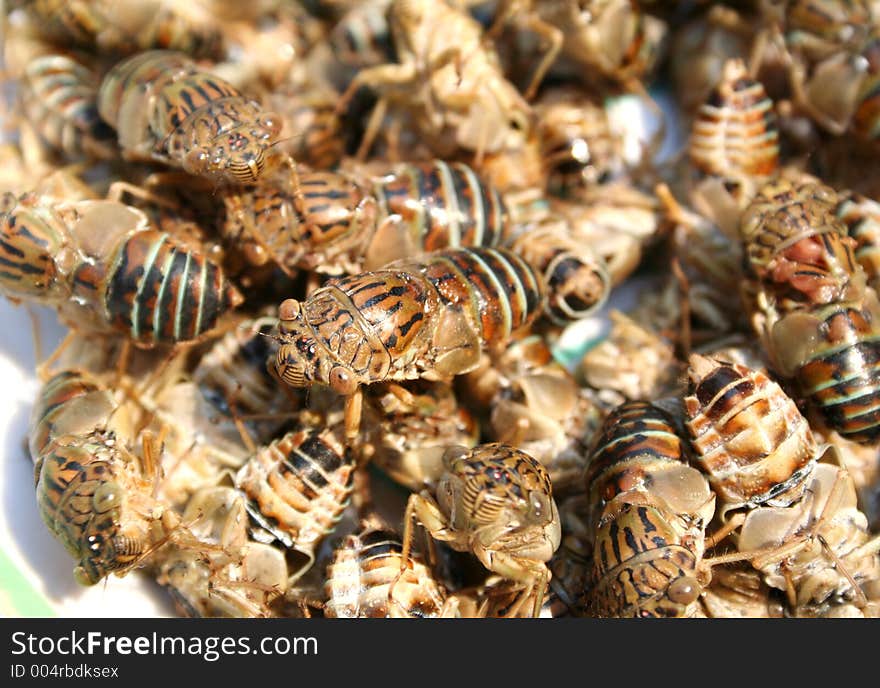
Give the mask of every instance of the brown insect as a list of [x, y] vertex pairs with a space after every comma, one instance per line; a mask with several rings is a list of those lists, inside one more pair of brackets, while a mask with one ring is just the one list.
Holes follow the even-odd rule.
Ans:
[[710, 483], [723, 505], [721, 513], [744, 506], [752, 507], [762, 504], [786, 506], [800, 500], [819, 455], [819, 450], [806, 419], [802, 416], [795, 403], [778, 385], [763, 373], [742, 366], [694, 354], [689, 359], [689, 389], [683, 403], [688, 417], [687, 426], [698, 465], [708, 474]]
[[411, 544], [414, 518], [436, 539], [446, 542], [455, 550], [473, 553], [485, 567], [522, 586], [520, 596], [509, 613], [514, 616], [528, 600], [533, 599], [532, 616], [539, 615], [550, 575], [546, 564], [560, 544], [561, 534], [559, 517], [548, 473], [536, 460], [511, 446], [498, 443], [488, 443], [469, 450], [463, 447], [450, 447], [444, 455], [445, 471], [433, 495], [428, 490], [410, 496], [404, 518], [404, 541], [402, 575]]
[[0, 277], [0, 288], [10, 299], [23, 299], [57, 307], [62, 319], [76, 329], [87, 328], [124, 333], [136, 344], [144, 347], [193, 341], [213, 330], [224, 313], [241, 303], [243, 298], [214, 262], [152, 226], [143, 212], [115, 201], [87, 201], [61, 203], [33, 194], [4, 194], [0, 200], [0, 257], [5, 261]]
[[277, 117], [243, 95], [229, 83], [201, 69], [183, 53], [157, 50], [138, 54], [115, 65], [102, 80], [98, 96], [98, 109], [104, 121], [116, 129], [120, 145], [126, 158], [138, 160], [155, 160], [181, 167], [187, 172], [219, 182], [248, 185], [257, 182], [278, 160], [272, 157], [272, 147], [278, 140], [280, 123]]
[[[540, 310], [542, 299], [541, 287], [532, 269], [516, 255], [503, 249], [456, 249], [425, 254], [419, 261], [394, 263], [381, 270], [332, 281], [311, 294], [304, 303], [288, 298], [279, 308], [279, 333], [281, 344], [274, 365], [280, 379], [293, 387], [307, 387], [319, 382], [346, 396], [355, 395], [362, 384], [415, 378], [444, 379], [470, 371], [479, 364], [482, 350], [502, 347], [514, 334], [528, 327]], [[359, 398], [353, 397], [348, 418], [359, 417]], [[348, 434], [354, 433], [358, 423], [350, 420]]]

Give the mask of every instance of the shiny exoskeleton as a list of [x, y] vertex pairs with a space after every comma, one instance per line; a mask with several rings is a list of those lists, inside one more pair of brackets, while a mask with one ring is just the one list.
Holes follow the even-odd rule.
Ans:
[[259, 540], [275, 540], [305, 556], [306, 562], [290, 575], [292, 583], [314, 564], [316, 550], [322, 539], [332, 531], [341, 518], [352, 494], [355, 464], [353, 455], [344, 448], [331, 429], [321, 430], [302, 430], [288, 433], [257, 451], [235, 476], [235, 485], [246, 495], [246, 508], [255, 525], [254, 536]]
[[65, 55], [56, 54], [40, 56], [27, 64], [20, 85], [20, 92], [23, 114], [36, 129], [44, 141], [57, 150], [72, 158], [86, 156], [103, 159], [111, 159], [118, 155], [113, 130], [101, 119], [97, 109], [98, 80], [86, 67]]
[[880, 574], [880, 537], [869, 534], [866, 516], [858, 509], [856, 493], [851, 478], [843, 468], [819, 462], [812, 474], [802, 500], [788, 507], [759, 507], [748, 514], [739, 533], [737, 543], [740, 550], [769, 550], [766, 554], [752, 560], [752, 565], [762, 573], [767, 584], [786, 593], [790, 613], [796, 616], [880, 616], [880, 598], [874, 585]]
[[725, 510], [761, 504], [786, 506], [800, 499], [820, 452], [806, 419], [802, 416], [795, 403], [777, 384], [760, 371], [695, 354], [690, 357], [689, 392], [683, 403], [688, 417], [687, 426], [697, 461], [706, 473]]
[[120, 146], [126, 156], [133, 159], [156, 160], [181, 167], [187, 172], [219, 182], [246, 184], [257, 182], [264, 174], [280, 130], [278, 118], [244, 96], [229, 83], [205, 71], [183, 53], [157, 50], [142, 53], [117, 63], [103, 79], [98, 96], [98, 108], [102, 118], [116, 129]]
[[708, 581], [701, 563], [705, 546], [705, 529], [714, 514], [715, 498], [705, 477], [689, 465], [686, 446], [669, 415], [655, 405], [641, 400], [620, 405], [606, 417], [601, 434], [595, 443], [586, 475], [590, 509], [588, 523], [594, 539], [592, 582], [589, 607], [593, 614], [604, 617], [679, 617], [696, 615], [699, 593]]
[[[30, 453], [35, 463], [37, 505], [43, 520], [53, 534], [78, 561], [73, 577], [82, 585], [93, 585], [111, 573], [123, 574], [141, 562], [151, 549], [176, 528], [178, 519], [152, 496], [157, 456], [136, 457], [128, 448], [134, 440], [129, 418], [105, 385], [85, 371], [67, 370], [55, 375], [45, 383], [32, 412], [29, 436]], [[144, 453], [156, 451], [145, 443]]]
[[691, 161], [701, 172], [742, 183], [749, 180], [761, 181], [773, 174], [778, 167], [779, 149], [779, 136], [773, 104], [760, 82], [750, 78], [742, 60], [731, 60], [724, 65], [722, 79], [698, 111], [692, 126], [689, 152]]
[[216, 327], [221, 316], [242, 301], [242, 295], [225, 277], [220, 267], [205, 256], [151, 226], [144, 213], [132, 207], [111, 201], [52, 202], [29, 193], [17, 198], [12, 193], [0, 197], [0, 257], [3, 261], [0, 276], [0, 290], [10, 298], [34, 301], [57, 307], [62, 318], [74, 327], [121, 332], [141, 347], [195, 341]]
[[280, 347], [274, 365], [281, 380], [294, 387], [305, 387], [321, 382], [340, 394], [351, 395], [362, 385], [381, 381], [423, 378], [448, 379], [476, 368], [483, 350], [502, 347], [514, 334], [529, 326], [542, 308], [541, 286], [532, 269], [520, 257], [503, 249], [452, 249], [423, 255], [418, 261], [399, 261], [380, 270], [330, 281], [301, 303], [289, 298], [279, 308]]
[[795, 379], [801, 392], [821, 414], [826, 424], [848, 439], [872, 444], [880, 434], [880, 329], [880, 308], [875, 291], [866, 285], [866, 277], [854, 254], [855, 242], [835, 212], [840, 199], [832, 189], [811, 181], [793, 182], [784, 178], [764, 186], [747, 210], [741, 224], [747, 275], [745, 294], [752, 313], [753, 323], [778, 373]]
[[332, 618], [432, 618], [444, 615], [446, 600], [445, 592], [430, 570], [416, 554], [410, 552], [404, 561], [403, 545], [398, 535], [386, 529], [365, 525], [358, 532], [350, 535], [336, 548], [332, 562], [328, 567], [324, 587], [327, 598], [324, 610], [326, 616]]
[[411, 541], [413, 519], [417, 520], [434, 538], [445, 542], [455, 550], [473, 553], [486, 568], [522, 586], [521, 593], [511, 612], [514, 616], [522, 606], [532, 600], [532, 616], [539, 615], [550, 576], [546, 563], [560, 545], [561, 526], [549, 476], [541, 464], [527, 454], [503, 443], [488, 443], [469, 450], [463, 447], [450, 447], [444, 455], [445, 471], [433, 495], [426, 490], [410, 496], [405, 515], [404, 546], [404, 565]]
[[395, 260], [449, 247], [468, 246], [493, 246], [500, 243], [509, 225], [508, 213], [496, 189], [482, 181], [467, 164], [436, 161], [398, 165], [386, 173], [301, 172], [298, 176], [298, 195], [286, 184], [270, 182], [251, 190], [226, 194], [222, 231], [229, 241], [242, 245], [255, 262], [273, 260], [287, 272], [297, 268], [336, 274], [378, 269]]
[[851, 192], [839, 192], [840, 202], [837, 208], [837, 215], [846, 226], [849, 236], [855, 240], [855, 257], [865, 272], [868, 284], [876, 291], [880, 286], [880, 203], [864, 196]]

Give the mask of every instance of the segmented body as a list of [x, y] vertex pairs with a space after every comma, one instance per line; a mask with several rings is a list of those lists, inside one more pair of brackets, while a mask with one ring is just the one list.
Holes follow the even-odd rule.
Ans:
[[32, 412], [29, 435], [31, 455], [34, 460], [37, 502], [41, 517], [52, 533], [78, 561], [73, 575], [82, 585], [93, 585], [112, 572], [123, 573], [137, 563], [162, 533], [160, 526], [170, 526], [162, 507], [151, 495], [152, 484], [134, 455], [125, 446], [135, 438], [125, 435], [124, 412], [115, 417], [119, 407], [110, 390], [88, 373], [73, 370], [61, 372], [49, 379], [43, 387]]
[[250, 246], [249, 251], [260, 259], [272, 259], [286, 270], [301, 268], [336, 274], [344, 272], [352, 274], [381, 267], [394, 260], [448, 247], [469, 246], [493, 246], [499, 243], [509, 224], [508, 214], [497, 190], [482, 181], [468, 165], [436, 161], [398, 165], [386, 174], [318, 172], [299, 173], [299, 197], [286, 185], [268, 183], [252, 190], [228, 194], [222, 231], [232, 241]]
[[236, 490], [226, 487], [209, 487], [196, 492], [186, 503], [183, 513], [183, 521], [190, 524], [195, 539], [184, 546], [176, 545], [168, 548], [158, 560], [155, 573], [157, 581], [168, 588], [177, 609], [185, 617], [270, 617], [278, 615], [272, 604], [286, 591], [288, 575], [284, 552], [278, 548], [249, 539], [243, 496]]
[[185, 171], [221, 182], [236, 184], [251, 184], [261, 179], [267, 164], [267, 156], [278, 139], [280, 124], [276, 116], [263, 110], [259, 104], [245, 97], [229, 83], [203, 70], [184, 54], [171, 51], [148, 51], [122, 61], [113, 67], [103, 80], [98, 94], [98, 108], [102, 118], [116, 129], [120, 145], [127, 156], [137, 159], [152, 159], [182, 167]]
[[307, 559], [300, 569], [292, 574], [294, 581], [313, 564], [316, 550], [322, 539], [334, 529], [348, 504], [352, 493], [355, 465], [353, 455], [344, 448], [331, 429], [321, 431], [303, 430], [289, 433], [258, 450], [236, 475], [235, 484], [246, 495], [246, 508], [257, 527], [256, 538], [265, 539], [258, 531], [264, 531], [270, 539], [277, 539], [286, 547], [302, 553]]
[[819, 463], [815, 468], [802, 500], [788, 507], [759, 507], [748, 515], [738, 536], [737, 545], [741, 551], [770, 550], [751, 562], [762, 573], [769, 586], [786, 592], [791, 613], [797, 616], [874, 615], [880, 614], [880, 604], [875, 589], [871, 595], [868, 587], [880, 574], [880, 537], [869, 535], [866, 516], [857, 508], [857, 499], [852, 480], [844, 469], [833, 465]]
[[392, 263], [386, 269], [334, 280], [313, 293], [302, 304], [289, 298], [279, 308], [281, 346], [276, 357], [276, 371], [287, 384], [299, 387], [322, 383], [341, 393], [350, 395], [362, 384], [397, 379], [441, 379], [464, 373], [478, 366], [481, 350], [501, 346], [515, 333], [527, 327], [537, 315], [542, 304], [542, 291], [534, 272], [521, 258], [504, 249], [458, 249], [429, 253], [417, 261]]
[[361, 69], [387, 63], [393, 59], [394, 51], [392, 39], [386, 15], [390, 0], [371, 0], [358, 3], [345, 13], [335, 24], [328, 37], [328, 41], [336, 59], [349, 69]]
[[874, 290], [865, 285], [866, 277], [854, 254], [854, 240], [847, 236], [846, 228], [834, 213], [839, 199], [830, 188], [808, 182], [797, 186], [784, 179], [766, 186], [747, 210], [740, 229], [745, 243], [747, 274], [755, 280], [749, 285], [756, 293], [751, 302], [754, 325], [779, 373], [795, 378], [801, 391], [822, 415], [826, 423], [846, 438], [861, 442], [873, 442], [880, 432], [880, 372], [877, 368], [880, 333], [877, 314], [880, 309]]
[[807, 420], [802, 416], [795, 403], [778, 385], [761, 372], [695, 354], [690, 357], [689, 392], [683, 403], [688, 416], [687, 426], [699, 465], [705, 470], [716, 493], [727, 509], [757, 505], [786, 506], [800, 499], [819, 453]]
[[600, 617], [679, 617], [696, 615], [699, 592], [706, 583], [700, 565], [704, 549], [705, 527], [714, 514], [715, 498], [705, 477], [687, 464], [686, 447], [668, 415], [656, 406], [644, 401], [633, 401], [620, 405], [606, 417], [601, 434], [595, 444], [586, 474], [589, 508], [588, 524], [594, 539], [592, 586], [589, 596], [589, 609]]
[[876, 292], [880, 284], [880, 204], [873, 200], [852, 192], [839, 193], [841, 200], [837, 207], [837, 215], [844, 223], [850, 236], [855, 240], [855, 257], [865, 272], [869, 284]]
[[195, 340], [214, 328], [221, 316], [243, 300], [239, 293], [224, 276], [220, 267], [199, 253], [179, 243], [169, 235], [152, 228], [142, 211], [113, 201], [86, 201], [74, 203], [51, 203], [28, 194], [17, 199], [10, 193], [3, 197], [3, 211], [0, 215], [0, 251], [4, 260], [0, 286], [9, 298], [22, 298], [57, 306], [62, 317], [76, 327], [87, 326], [124, 333], [142, 347]]
[[773, 104], [760, 82], [750, 78], [742, 60], [732, 60], [725, 64], [721, 81], [713, 90], [698, 111], [692, 126], [689, 154], [693, 165], [705, 173], [735, 180], [752, 179], [763, 179], [773, 174], [778, 167], [779, 149], [779, 136]]
[[463, 447], [450, 447], [444, 455], [445, 470], [433, 496], [426, 491], [410, 497], [406, 510], [404, 542], [409, 542], [408, 532], [415, 517], [434, 538], [447, 542], [454, 550], [471, 552], [490, 570], [518, 584], [522, 592], [512, 612], [517, 612], [525, 602], [531, 602], [533, 617], [539, 614], [550, 577], [546, 563], [560, 545], [561, 537], [560, 519], [548, 473], [538, 461], [518, 449], [502, 443], [487, 443], [469, 450]]
[[98, 80], [87, 68], [65, 55], [44, 55], [28, 63], [20, 84], [20, 96], [24, 115], [48, 144], [71, 158], [87, 156], [103, 159], [111, 159], [117, 155], [114, 131], [101, 119], [97, 109]]
[[331, 618], [429, 618], [441, 616], [445, 601], [445, 592], [428, 568], [417, 555], [410, 553], [404, 561], [403, 546], [398, 535], [390, 531], [368, 526], [346, 538], [335, 551], [332, 563], [328, 566], [324, 588], [327, 596], [325, 615]]

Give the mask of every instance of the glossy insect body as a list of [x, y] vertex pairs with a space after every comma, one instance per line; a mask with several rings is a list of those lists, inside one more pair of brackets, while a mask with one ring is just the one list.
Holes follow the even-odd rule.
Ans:
[[639, 494], [642, 501], [652, 504], [667, 514], [672, 514], [688, 528], [695, 523], [706, 525], [714, 513], [715, 499], [708, 482], [701, 473], [688, 464], [689, 455], [687, 445], [680, 436], [670, 415], [654, 404], [640, 400], [624, 402], [607, 415], [593, 446], [585, 477], [589, 498], [589, 523], [593, 528], [606, 519], [604, 513], [617, 501], [640, 502], [634, 495]]
[[658, 407], [642, 400], [621, 404], [606, 417], [602, 433], [595, 443], [586, 475], [589, 506], [588, 525], [594, 537], [592, 583], [588, 606], [593, 614], [604, 617], [679, 617], [696, 615], [699, 593], [708, 581], [701, 563], [704, 549], [705, 527], [714, 514], [715, 498], [705, 477], [687, 463], [685, 447], [670, 417]]
[[333, 561], [328, 567], [324, 588], [327, 596], [325, 615], [331, 618], [430, 618], [444, 615], [445, 592], [426, 565], [412, 552], [404, 559], [403, 546], [398, 535], [390, 531], [365, 525], [360, 531], [347, 537], [335, 551]]
[[877, 316], [880, 309], [874, 290], [865, 286], [865, 274], [855, 257], [854, 240], [846, 235], [846, 228], [834, 212], [840, 199], [829, 188], [808, 182], [797, 186], [783, 179], [766, 187], [747, 210], [742, 226], [748, 270], [757, 277], [752, 286], [757, 294], [752, 301], [753, 322], [779, 374], [795, 378], [801, 391], [821, 414], [828, 425], [850, 440], [872, 443], [880, 432], [880, 393], [877, 368], [880, 327]]
[[110, 329], [127, 334], [137, 344], [148, 347], [161, 343], [174, 343], [195, 340], [214, 328], [222, 314], [242, 301], [241, 295], [225, 278], [220, 268], [205, 256], [180, 244], [169, 235], [152, 228], [142, 211], [113, 201], [85, 201], [67, 204], [45, 202], [30, 194], [16, 199], [11, 193], [3, 196], [0, 223], [4, 268], [0, 275], [0, 288], [11, 298], [22, 298], [57, 306], [62, 318], [78, 328], [86, 324], [96, 329]]
[[449, 247], [468, 246], [494, 246], [500, 242], [509, 225], [508, 214], [498, 192], [480, 179], [468, 165], [435, 160], [431, 162], [403, 164], [384, 174], [319, 172], [299, 173], [298, 185], [302, 195], [296, 196], [286, 185], [268, 183], [253, 190], [227, 195], [225, 220], [222, 231], [232, 241], [245, 244], [247, 250], [259, 260], [273, 259], [286, 270], [301, 268], [335, 274], [344, 273], [355, 274], [364, 270], [378, 269], [395, 260]]
[[725, 510], [761, 504], [786, 506], [800, 499], [819, 453], [809, 426], [792, 399], [774, 382], [761, 372], [694, 354], [690, 358], [690, 388], [684, 404], [689, 419], [687, 425], [699, 465], [705, 470], [716, 493], [723, 502]]
[[433, 537], [448, 543], [454, 550], [471, 552], [490, 570], [521, 585], [522, 592], [512, 611], [513, 615], [526, 601], [533, 600], [533, 616], [538, 616], [550, 576], [546, 563], [559, 546], [561, 538], [560, 520], [548, 473], [535, 459], [511, 446], [499, 443], [488, 443], [468, 450], [463, 447], [450, 447], [444, 456], [445, 471], [433, 495], [427, 491], [411, 496], [406, 509], [404, 540], [407, 553], [411, 535], [412, 518], [416, 518]]
[[693, 124], [689, 152], [692, 163], [704, 173], [739, 180], [762, 180], [777, 170], [779, 153], [778, 132], [773, 105], [760, 82], [750, 79], [742, 60], [732, 60], [725, 63], [722, 79], [699, 110]]
[[533, 222], [520, 225], [505, 244], [522, 257], [540, 274], [546, 296], [545, 313], [552, 322], [562, 325], [589, 317], [604, 304], [611, 290], [612, 277], [603, 258], [575, 233], [572, 224], [563, 216], [551, 212]]
[[277, 142], [281, 125], [276, 116], [266, 112], [255, 102], [247, 99], [229, 83], [202, 70], [184, 54], [171, 51], [147, 51], [119, 63], [104, 77], [99, 92], [98, 108], [102, 118], [117, 130], [120, 145], [127, 156], [136, 159], [153, 159], [178, 166], [190, 173], [233, 184], [247, 184], [257, 182], [264, 173], [271, 147]]
[[255, 535], [258, 539], [277, 539], [286, 547], [302, 553], [308, 560], [290, 577], [294, 581], [314, 563], [316, 549], [323, 538], [336, 526], [349, 502], [353, 488], [354, 458], [334, 436], [333, 431], [329, 429], [324, 431], [305, 430], [289, 433], [258, 450], [236, 475], [236, 486], [247, 496], [246, 507], [256, 526]]
[[790, 610], [796, 616], [877, 615], [880, 611], [880, 603], [874, 590], [871, 595], [868, 587], [880, 577], [880, 537], [869, 535], [865, 515], [858, 510], [855, 490], [851, 479], [844, 469], [828, 464], [820, 464], [816, 466], [802, 501], [788, 507], [761, 507], [749, 513], [738, 536], [739, 550], [770, 550], [767, 554], [753, 560], [752, 564], [763, 573], [768, 585], [786, 592]]
[[31, 61], [26, 67], [20, 86], [20, 94], [24, 114], [48, 144], [68, 156], [75, 158], [85, 155], [102, 159], [111, 159], [117, 155], [114, 133], [101, 119], [97, 110], [97, 79], [82, 65], [65, 55], [45, 55]]
[[279, 309], [281, 346], [276, 357], [276, 370], [283, 381], [298, 388], [320, 382], [345, 395], [354, 393], [360, 385], [386, 380], [418, 378], [447, 379], [477, 367], [482, 349], [502, 346], [514, 333], [527, 327], [537, 315], [543, 302], [539, 283], [532, 269], [516, 255], [503, 249], [456, 249], [425, 254], [418, 262], [395, 262], [383, 270], [335, 280], [311, 294], [303, 304], [288, 298]]
[[30, 446], [35, 465], [37, 504], [42, 517], [49, 529], [78, 561], [73, 575], [82, 585], [93, 585], [112, 572], [122, 574], [143, 559], [150, 547], [174, 528], [177, 519], [151, 496], [154, 465], [145, 457], [143, 467], [125, 445], [133, 439], [125, 410], [120, 410], [111, 392], [89, 374], [79, 371], [65, 371], [48, 379], [32, 412], [30, 428]]
[[872, 35], [865, 45], [860, 54], [867, 64], [866, 72], [861, 78], [858, 92], [856, 96], [856, 103], [851, 122], [851, 129], [856, 136], [866, 140], [876, 141], [880, 136], [880, 35]]

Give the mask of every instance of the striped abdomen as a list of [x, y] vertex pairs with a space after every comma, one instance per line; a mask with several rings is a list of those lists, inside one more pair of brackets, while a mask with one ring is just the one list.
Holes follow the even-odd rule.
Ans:
[[687, 425], [699, 464], [709, 476], [710, 483], [727, 509], [764, 504], [786, 506], [800, 498], [818, 455], [818, 448], [806, 419], [802, 416], [795, 403], [778, 385], [761, 372], [751, 370], [741, 365], [723, 362], [693, 354], [690, 359], [690, 389], [684, 403], [688, 418]]
[[260, 179], [266, 164], [266, 152], [277, 141], [280, 125], [275, 116], [263, 111], [258, 104], [247, 99], [231, 84], [201, 69], [183, 54], [170, 51], [149, 51], [119, 63], [105, 76], [99, 91], [99, 111], [103, 119], [117, 129], [120, 144], [130, 156], [158, 159], [181, 167], [188, 172], [226, 182], [252, 183]]
[[430, 162], [401, 165], [376, 180], [374, 187], [381, 219], [389, 218], [400, 226], [401, 240], [413, 246], [417, 252], [428, 252], [461, 246], [488, 247], [499, 244], [509, 225], [507, 210], [497, 190], [480, 179], [472, 168], [462, 163], [447, 163], [440, 160]]
[[381, 270], [332, 281], [312, 294], [303, 304], [288, 298], [279, 309], [281, 342], [275, 365], [280, 377], [293, 386], [307, 386], [316, 382], [330, 385], [338, 392], [351, 395], [359, 385], [390, 379], [409, 379], [417, 377], [447, 378], [476, 368], [481, 349], [502, 346], [514, 332], [530, 324], [542, 306], [542, 291], [533, 270], [519, 257], [505, 249], [452, 249], [427, 254], [416, 262], [398, 261]]
[[304, 572], [314, 562], [315, 550], [322, 539], [334, 529], [348, 504], [353, 488], [354, 459], [328, 431], [303, 430], [289, 433], [262, 448], [242, 467], [236, 476], [236, 485], [247, 497], [247, 509], [255, 523], [285, 545], [306, 555], [308, 561], [298, 573]]
[[693, 164], [704, 173], [732, 179], [766, 177], [777, 171], [779, 154], [778, 131], [773, 105], [761, 83], [750, 78], [742, 60], [729, 60], [724, 67], [722, 79], [699, 110], [692, 126], [689, 153]]
[[528, 325], [537, 317], [543, 303], [543, 289], [533, 269], [518, 255], [506, 249], [475, 248], [441, 251], [425, 256], [418, 270], [436, 290], [444, 307], [451, 309], [462, 309], [467, 315], [484, 347], [499, 346], [508, 340], [513, 333]]
[[697, 576], [702, 547], [687, 546], [677, 529], [671, 525], [668, 514], [652, 505], [624, 503], [596, 531], [593, 559], [593, 587], [589, 596], [589, 608], [596, 616], [620, 618], [680, 618], [692, 615], [701, 589]]
[[27, 66], [22, 80], [20, 93], [25, 116], [49, 145], [71, 157], [86, 155], [109, 160], [117, 155], [114, 131], [101, 119], [97, 109], [98, 84], [94, 75], [82, 65], [63, 55], [46, 55], [33, 60]]
[[856, 259], [865, 272], [869, 285], [876, 290], [880, 287], [880, 204], [873, 200], [852, 192], [840, 193], [841, 201], [837, 208], [837, 215], [846, 226], [849, 236], [855, 240], [855, 255]]
[[109, 257], [105, 265], [85, 263], [73, 273], [74, 294], [90, 303], [101, 308], [108, 323], [115, 329], [127, 333], [134, 341], [146, 345], [191, 341], [213, 329], [222, 315], [242, 301], [241, 293], [227, 281], [218, 265], [174, 240], [169, 234], [148, 228], [123, 239]]
[[[328, 566], [324, 588], [327, 598], [325, 616], [332, 618], [419, 618], [440, 616], [446, 596], [427, 566], [412, 551], [406, 562], [402, 562], [403, 548], [399, 536], [390, 531], [368, 527], [359, 532], [348, 536], [336, 550], [332, 563]], [[388, 593], [394, 583], [390, 598]]]
[[880, 437], [880, 311], [872, 290], [868, 290], [871, 297], [860, 304], [848, 303], [831, 304], [812, 310], [811, 315], [816, 318], [815, 342], [805, 362], [796, 370], [795, 377], [800, 391], [821, 414], [826, 423], [846, 438], [862, 443], [875, 443]]
[[19, 198], [8, 192], [0, 196], [0, 291], [11, 297], [23, 297], [49, 301], [64, 293], [60, 275], [55, 259], [67, 242], [67, 231], [65, 221], [50, 208], [37, 204], [31, 195]]
[[689, 465], [686, 444], [679, 435], [671, 417], [656, 405], [645, 401], [627, 401], [611, 411], [605, 419], [601, 432], [593, 446], [586, 474], [586, 486], [589, 497], [590, 522], [594, 528], [617, 501], [629, 501], [631, 495], [638, 494], [649, 497], [651, 502], [672, 513], [708, 522], [714, 510], [714, 502], [709, 485], [703, 476]]
[[586, 243], [574, 236], [572, 225], [562, 216], [550, 214], [532, 226], [528, 226], [514, 239], [509, 244], [510, 248], [528, 262], [539, 275], [546, 295], [545, 313], [555, 324], [562, 325], [588, 317], [604, 304], [611, 291], [611, 276], [603, 258]]
[[84, 371], [66, 370], [55, 375], [46, 382], [41, 389], [31, 413], [29, 437], [29, 447], [32, 456], [36, 457], [51, 443], [66, 434], [87, 434], [105, 425], [108, 419], [116, 407], [111, 393]]
[[66, 436], [59, 442], [50, 445], [37, 459], [36, 468], [37, 481], [36, 488], [38, 508], [45, 524], [79, 562], [73, 573], [79, 582], [86, 585], [95, 584], [105, 576], [134, 562], [142, 551], [146, 532], [146, 520], [138, 518], [126, 508], [126, 480], [122, 473], [123, 455], [110, 439], [97, 434], [86, 436]]

